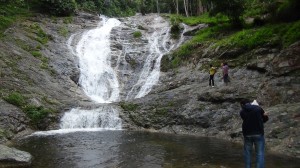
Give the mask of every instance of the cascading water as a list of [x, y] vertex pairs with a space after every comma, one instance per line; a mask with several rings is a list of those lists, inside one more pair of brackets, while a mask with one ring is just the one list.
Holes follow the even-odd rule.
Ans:
[[[170, 31], [170, 27], [169, 23], [165, 21], [162, 17], [158, 16], [154, 20], [152, 24], [152, 28], [154, 29], [153, 33], [148, 35], [146, 34], [148, 42], [148, 46], [147, 46], [149, 53], [147, 56], [138, 80], [132, 88], [127, 95], [126, 100], [134, 98], [139, 98], [143, 97], [148, 94], [151, 90], [153, 86], [157, 84], [159, 80], [161, 60], [162, 56], [180, 46], [185, 40], [182, 34], [178, 41], [171, 40]], [[185, 32], [185, 25], [184, 30]]]
[[108, 20], [104, 17], [102, 17], [103, 26], [96, 29], [91, 30], [87, 32], [83, 35], [76, 48], [76, 52], [78, 57], [79, 57], [81, 74], [80, 77], [79, 82], [85, 92], [89, 96], [95, 101], [99, 103], [105, 103], [117, 101], [119, 96], [119, 86], [117, 76], [114, 70], [111, 66], [110, 57], [110, 32], [112, 28], [119, 25], [121, 23], [116, 19], [108, 19]]
[[[111, 67], [110, 48], [110, 33], [113, 27], [117, 26], [121, 23], [116, 19], [108, 19], [105, 17], [101, 17], [102, 21], [96, 29], [89, 30], [83, 34], [79, 42], [77, 43], [75, 52], [71, 46], [71, 42], [74, 38], [73, 34], [69, 39], [68, 44], [70, 51], [78, 57], [81, 74], [80, 73], [79, 83], [87, 95], [93, 100], [98, 103], [108, 103], [117, 101], [119, 98], [119, 85], [117, 76], [114, 69]], [[61, 120], [61, 129], [103, 128], [108, 129], [122, 129], [121, 119], [117, 116], [119, 115], [117, 108], [109, 105], [102, 105], [100, 108], [88, 110], [77, 108], [65, 113]]]

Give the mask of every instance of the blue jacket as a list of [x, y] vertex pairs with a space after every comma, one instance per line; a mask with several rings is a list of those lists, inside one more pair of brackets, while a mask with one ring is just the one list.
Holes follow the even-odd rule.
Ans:
[[243, 134], [244, 136], [251, 135], [264, 135], [264, 131], [263, 118], [264, 111], [261, 107], [256, 105], [251, 105], [250, 103], [243, 105], [241, 112], [240, 110], [240, 115], [243, 121], [242, 128]]

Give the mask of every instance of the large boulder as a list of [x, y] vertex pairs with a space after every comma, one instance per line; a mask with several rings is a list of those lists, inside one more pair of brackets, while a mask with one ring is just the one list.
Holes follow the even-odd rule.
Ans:
[[22, 151], [19, 150], [14, 148], [10, 148], [6, 146], [2, 145], [0, 145], [0, 167], [27, 167], [31, 164], [32, 160], [32, 157], [30, 153]]

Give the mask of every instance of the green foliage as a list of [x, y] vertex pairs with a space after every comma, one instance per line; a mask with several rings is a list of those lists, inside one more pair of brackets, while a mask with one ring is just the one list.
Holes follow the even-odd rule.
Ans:
[[157, 108], [155, 111], [155, 117], [161, 117], [159, 118], [164, 117], [167, 115], [168, 115], [168, 108], [164, 107], [160, 108]]
[[261, 1], [253, 0], [246, 0], [245, 3], [245, 11], [243, 15], [245, 17], [251, 17], [255, 18], [256, 17], [260, 17], [267, 14], [273, 14], [277, 5], [273, 0], [259, 0]]
[[38, 51], [32, 51], [31, 53], [34, 57], [39, 58], [43, 57], [42, 56], [42, 54]]
[[93, 1], [84, 1], [80, 3], [79, 2], [78, 7], [80, 9], [84, 9], [82, 10], [93, 12], [93, 11], [97, 11], [97, 7]]
[[52, 113], [52, 111], [41, 106], [37, 107], [38, 106], [29, 105], [24, 108], [24, 111], [31, 120], [32, 123], [36, 125], [37, 124], [39, 123], [44, 119], [51, 113]]
[[25, 113], [30, 119], [33, 126], [36, 126], [51, 113], [53, 113], [53, 110], [52, 110], [45, 108], [42, 106], [36, 107], [38, 106], [29, 105], [27, 102], [26, 97], [17, 92], [13, 92], [6, 97], [4, 97], [4, 100], [11, 104], [12, 104], [18, 107], [24, 111]]
[[269, 45], [279, 45], [285, 47], [286, 47], [295, 42], [300, 40], [300, 32], [297, 30], [300, 30], [300, 21], [292, 23], [287, 24], [283, 24], [269, 25], [263, 27], [251, 29], [248, 29], [237, 32], [233, 34], [227, 38], [225, 38], [217, 42], [217, 45], [221, 46], [234, 47], [234, 46], [241, 47], [247, 49], [251, 49], [268, 44]]
[[131, 103], [121, 102], [120, 104], [122, 108], [126, 111], [136, 111], [138, 107], [138, 105], [136, 104]]
[[172, 38], [177, 39], [181, 36], [180, 35], [181, 29], [179, 24], [175, 24], [177, 25], [172, 25], [170, 32], [172, 36]]
[[215, 25], [220, 23], [224, 23], [229, 21], [229, 18], [226, 16], [219, 13], [214, 16], [209, 16], [209, 14], [207, 13], [205, 13], [199, 16], [186, 17], [179, 15], [170, 15], [171, 21], [172, 24], [174, 22], [178, 24], [181, 22], [182, 22], [188, 25], [192, 26], [197, 25], [203, 23], [205, 23], [211, 25]]
[[142, 35], [143, 34], [139, 31], [135, 31], [133, 34], [134, 38], [140, 38]]
[[32, 32], [36, 34], [36, 37], [34, 39], [44, 45], [45, 44], [47, 44], [50, 38], [50, 36], [46, 34], [40, 26], [36, 23], [31, 25], [30, 24], [30, 28]]
[[23, 107], [21, 106], [25, 105], [26, 101], [25, 103], [25, 99], [20, 93], [16, 92], [13, 92], [6, 97], [4, 97], [4, 100], [11, 104], [12, 104], [18, 107]]
[[298, 0], [285, 0], [279, 7], [277, 11], [277, 15], [276, 16], [278, 20], [283, 21], [292, 21], [299, 20], [300, 18], [300, 11], [299, 13], [300, 5], [300, 1]]
[[41, 69], [47, 69], [48, 71], [49, 68], [48, 63], [49, 59], [46, 57], [42, 57], [41, 60], [42, 62], [40, 66]]
[[219, 13], [221, 13], [229, 17], [230, 20], [235, 24], [239, 24], [240, 22], [240, 15], [241, 17], [244, 11], [244, 0], [221, 0], [223, 1], [217, 0], [210, 0], [213, 2], [214, 6], [214, 7], [210, 12], [210, 14], [215, 15]]
[[73, 21], [73, 17], [69, 16], [70, 17], [66, 17], [63, 19], [63, 23], [68, 24], [72, 23]]
[[17, 2], [5, 2], [1, 3], [0, 4], [0, 36], [2, 36], [4, 31], [11, 25], [16, 21], [22, 19], [26, 18], [26, 17], [30, 16], [30, 12]]
[[0, 130], [0, 141], [2, 137], [7, 137], [7, 134], [5, 130], [1, 129]]
[[66, 28], [68, 27], [62, 26], [59, 30], [59, 34], [64, 37], [67, 37], [69, 33], [68, 29]]
[[237, 47], [241, 47], [247, 49], [251, 49], [268, 43], [274, 45], [279, 42], [275, 35], [273, 30], [272, 27], [264, 27], [262, 28], [245, 30], [235, 33], [227, 38], [220, 40], [217, 44], [217, 45], [224, 46], [228, 46], [232, 47], [236, 46]]
[[20, 39], [15, 39], [15, 43], [21, 48], [26, 51], [30, 52], [30, 51], [34, 50], [34, 47], [33, 47], [29, 45], [24, 41]]
[[286, 24], [284, 24], [284, 26], [286, 30], [281, 32], [280, 33], [280, 37], [282, 37], [282, 43], [284, 47], [288, 46], [293, 43], [300, 40], [300, 21], [297, 21], [297, 22]]
[[59, 16], [69, 16], [75, 13], [75, 12], [77, 8], [77, 4], [75, 0], [41, 0], [36, 3], [39, 3], [39, 7], [38, 8], [40, 12], [43, 12], [48, 13], [52, 15]]
[[123, 0], [105, 1], [107, 0], [77, 0], [78, 7], [79, 9], [91, 12], [99, 13], [110, 17], [115, 16], [131, 16], [135, 14], [136, 10], [136, 3], [135, 1]]

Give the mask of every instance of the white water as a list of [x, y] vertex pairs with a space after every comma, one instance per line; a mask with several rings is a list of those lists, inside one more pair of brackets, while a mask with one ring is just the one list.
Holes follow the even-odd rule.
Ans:
[[139, 98], [143, 97], [149, 93], [154, 85], [158, 84], [160, 73], [160, 69], [161, 59], [163, 55], [175, 49], [183, 43], [184, 39], [183, 34], [177, 42], [172, 43], [170, 32], [170, 27], [169, 23], [164, 21], [160, 16], [156, 16], [158, 17], [152, 22], [154, 22], [152, 26], [156, 30], [152, 34], [147, 37], [149, 45], [149, 53], [150, 53], [147, 57], [143, 67], [142, 71], [136, 84], [132, 88], [128, 94], [126, 100], [133, 98]]
[[[81, 38], [77, 44], [75, 49], [75, 51], [71, 45], [74, 38], [75, 34], [71, 36], [67, 43], [69, 50], [79, 58], [80, 73], [79, 83], [86, 94], [88, 96], [97, 103], [108, 103], [117, 101], [119, 98], [119, 85], [117, 76], [114, 69], [111, 67], [110, 56], [110, 33], [113, 27], [120, 25], [120, 21], [116, 19], [108, 19], [104, 17], [101, 17], [102, 20], [99, 24], [97, 28], [84, 32]], [[112, 106], [107, 105], [107, 106], [104, 105], [96, 109], [88, 110], [79, 108], [75, 108], [65, 113], [61, 119], [60, 130], [58, 131], [52, 131], [47, 134], [60, 133], [64, 133], [78, 131], [89, 131], [107, 129], [122, 129], [122, 124], [118, 110]]]
[[108, 19], [102, 16], [102, 22], [103, 26], [98, 25], [98, 28], [88, 31], [84, 33], [76, 48], [76, 54], [79, 58], [80, 64], [80, 68], [81, 72], [79, 82], [85, 93], [95, 101], [99, 103], [107, 103], [117, 101], [119, 97], [119, 85], [117, 76], [114, 70], [111, 66], [110, 57], [110, 33], [113, 27], [117, 26], [121, 23], [116, 19]]
[[102, 128], [109, 129], [113, 128], [117, 129], [121, 129], [121, 120], [118, 116], [118, 111], [114, 108], [110, 106], [104, 106], [99, 108], [91, 110], [73, 109], [70, 111], [65, 113], [65, 114], [61, 120], [62, 121], [60, 127], [60, 128], [65, 129], [87, 128]]

